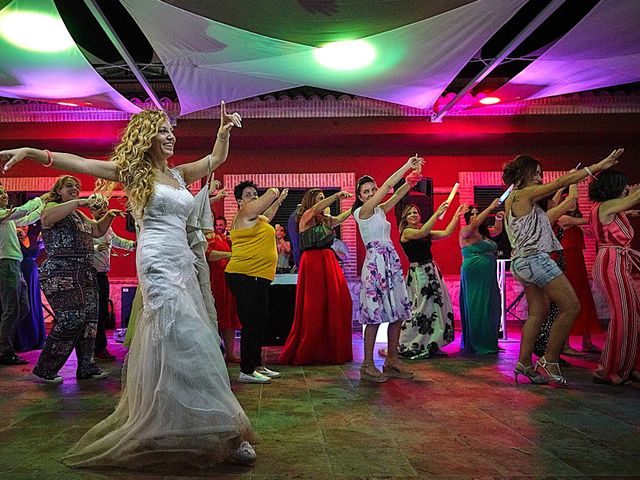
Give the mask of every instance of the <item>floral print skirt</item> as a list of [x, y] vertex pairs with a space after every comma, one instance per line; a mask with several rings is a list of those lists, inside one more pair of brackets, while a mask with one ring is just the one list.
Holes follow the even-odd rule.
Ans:
[[454, 319], [452, 305], [441, 274], [435, 262], [430, 262], [420, 265], [411, 264], [407, 277], [407, 287], [412, 306], [412, 316], [402, 324], [399, 345], [399, 354], [405, 357], [416, 359], [427, 358], [433, 353], [454, 340]]
[[374, 241], [367, 244], [367, 249], [361, 275], [360, 306], [360, 323], [365, 324], [371, 324], [392, 323], [398, 321], [403, 321], [411, 318], [411, 306], [402, 274], [401, 262], [392, 243]]

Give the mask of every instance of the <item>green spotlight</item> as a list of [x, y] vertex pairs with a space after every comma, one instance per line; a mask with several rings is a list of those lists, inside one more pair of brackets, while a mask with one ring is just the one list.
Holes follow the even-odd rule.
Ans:
[[317, 62], [327, 68], [337, 70], [355, 70], [367, 66], [374, 60], [376, 53], [374, 49], [370, 44], [363, 40], [333, 42], [315, 50], [314, 55]]
[[75, 44], [61, 19], [49, 15], [32, 12], [8, 12], [0, 15], [0, 34], [9, 42], [23, 49], [42, 52], [54, 52], [66, 50]]

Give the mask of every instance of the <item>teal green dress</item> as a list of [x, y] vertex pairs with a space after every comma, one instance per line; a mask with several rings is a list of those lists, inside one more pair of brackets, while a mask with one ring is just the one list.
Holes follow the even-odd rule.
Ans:
[[460, 295], [460, 307], [462, 331], [461, 349], [470, 353], [485, 354], [498, 352], [498, 335], [501, 312], [500, 295], [497, 281], [496, 264], [496, 243], [490, 240], [482, 240], [462, 248], [463, 262], [461, 268]]

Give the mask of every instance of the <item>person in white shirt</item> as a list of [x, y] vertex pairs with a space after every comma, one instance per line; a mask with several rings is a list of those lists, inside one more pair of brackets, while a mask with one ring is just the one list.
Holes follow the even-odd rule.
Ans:
[[29, 362], [15, 354], [12, 342], [16, 326], [21, 319], [29, 313], [29, 306], [26, 286], [22, 278], [20, 266], [23, 257], [16, 231], [16, 227], [34, 223], [39, 219], [43, 206], [42, 198], [37, 197], [16, 208], [8, 208], [8, 194], [4, 186], [0, 183], [0, 305], [1, 309], [0, 324], [0, 365], [23, 365]]
[[[113, 229], [109, 227], [105, 235], [93, 239], [94, 247], [94, 254], [92, 258], [92, 264], [97, 273], [98, 297], [98, 321], [95, 345], [95, 357], [104, 360], [113, 360], [116, 358], [107, 348], [106, 325], [108, 317], [108, 307], [110, 295], [110, 285], [108, 275], [110, 268], [111, 251], [113, 247], [128, 251], [135, 250], [135, 241], [122, 238], [114, 233]], [[96, 195], [97, 201], [91, 204], [89, 208], [95, 220], [100, 220], [108, 212], [109, 208], [107, 199], [100, 195]]]

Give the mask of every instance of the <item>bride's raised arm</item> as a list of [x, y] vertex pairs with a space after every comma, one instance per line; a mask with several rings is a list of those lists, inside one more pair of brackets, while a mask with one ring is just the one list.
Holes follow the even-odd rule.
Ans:
[[0, 151], [0, 165], [3, 174], [17, 163], [25, 159], [39, 163], [47, 167], [51, 167], [68, 172], [87, 174], [99, 178], [111, 181], [118, 181], [115, 162], [109, 161], [104, 161], [93, 159], [84, 158], [73, 154], [60, 152], [53, 152], [27, 147]]
[[181, 165], [178, 167], [187, 185], [208, 175], [226, 160], [228, 154], [230, 131], [235, 126], [241, 128], [241, 116], [237, 113], [227, 114], [224, 102], [221, 102], [220, 109], [220, 126], [218, 130], [215, 143], [213, 148], [211, 154], [199, 160], [189, 163]]

